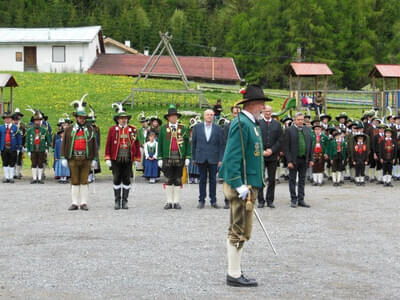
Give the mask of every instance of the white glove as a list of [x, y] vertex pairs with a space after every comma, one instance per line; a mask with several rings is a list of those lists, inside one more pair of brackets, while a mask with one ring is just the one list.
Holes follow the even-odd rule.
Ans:
[[163, 161], [162, 160], [158, 160], [158, 167], [161, 168], [162, 168], [163, 164]]
[[92, 160], [91, 164], [91, 168], [94, 169], [97, 167], [97, 161], [96, 160]]
[[48, 154], [48, 150], [46, 148], [45, 153]]
[[[68, 163], [67, 159], [62, 159], [61, 161], [61, 165], [66, 168], [67, 166], [68, 168]], [[30, 152], [28, 154], [30, 157]]]
[[185, 159], [185, 165], [186, 167], [189, 166], [190, 162], [190, 159]]
[[26, 147], [22, 149], [23, 152], [27, 152], [27, 148]]
[[20, 151], [21, 150], [17, 150], [17, 155], [19, 155]]
[[248, 196], [249, 191], [248, 187], [245, 185], [243, 185], [237, 188], [236, 189], [237, 193], [238, 191], [239, 196], [242, 200], [246, 200], [247, 198], [247, 194]]
[[31, 152], [28, 152], [27, 154], [30, 159], [31, 156]]
[[106, 160], [105, 163], [109, 168], [110, 166], [111, 168], [112, 164], [111, 160]]
[[135, 161], [135, 167], [136, 169], [139, 168], [140, 165], [138, 161]]

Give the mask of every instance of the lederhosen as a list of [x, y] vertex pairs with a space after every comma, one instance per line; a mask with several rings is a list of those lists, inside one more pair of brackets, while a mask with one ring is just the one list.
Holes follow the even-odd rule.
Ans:
[[314, 156], [314, 164], [312, 168], [312, 172], [316, 174], [319, 173], [324, 173], [325, 161], [322, 144], [322, 135], [318, 135], [320, 136], [315, 136]]
[[131, 142], [129, 138], [129, 125], [124, 128], [120, 128], [121, 132], [119, 136], [119, 145], [118, 152], [116, 160], [112, 160], [113, 185], [118, 186], [122, 184], [126, 186], [129, 186], [131, 182], [130, 178], [132, 171], [131, 148], [132, 147]]
[[167, 130], [167, 139], [169, 138], [171, 142], [170, 153], [169, 157], [163, 159], [163, 170], [164, 174], [167, 179], [166, 185], [171, 185], [180, 186], [182, 183], [182, 174], [184, 163], [184, 159], [182, 159], [179, 150], [179, 143], [183, 142], [178, 139], [177, 129], [171, 129], [169, 133]]
[[38, 128], [32, 127], [35, 131], [35, 136], [33, 146], [33, 150], [31, 153], [31, 158], [32, 168], [37, 168], [42, 169], [44, 166], [46, 155], [45, 151], [40, 151], [40, 147], [41, 139], [43, 139], [46, 137], [41, 135], [41, 133], [40, 128]]

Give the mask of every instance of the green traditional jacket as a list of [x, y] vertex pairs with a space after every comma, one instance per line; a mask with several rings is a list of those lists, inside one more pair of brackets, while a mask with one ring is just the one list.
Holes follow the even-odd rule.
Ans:
[[[337, 153], [337, 144], [336, 139], [333, 139], [330, 143], [328, 150], [328, 155], [330, 160], [332, 160]], [[347, 152], [347, 146], [345, 141], [341, 142], [341, 155], [343, 160], [346, 160]]]
[[[162, 159], [169, 158], [170, 156], [171, 140], [172, 132], [168, 124], [161, 126], [158, 138], [158, 159]], [[191, 158], [191, 147], [189, 139], [189, 134], [187, 128], [183, 125], [178, 123], [177, 134], [177, 140], [180, 156], [182, 159]]]
[[[40, 132], [39, 131], [40, 139], [39, 150], [40, 152], [44, 152], [50, 148], [51, 142], [51, 138], [49, 134], [48, 130], [41, 126], [41, 127], [38, 128]], [[27, 152], [33, 152], [35, 149], [35, 138], [36, 134], [35, 131], [35, 127], [32, 126], [27, 130], [26, 135], [26, 141], [25, 139], [26, 144]]]
[[[245, 154], [246, 163], [247, 185], [250, 185], [254, 187], [264, 187], [264, 169], [263, 146], [261, 131], [259, 126], [258, 126], [243, 113], [241, 111], [240, 116], [240, 120], [242, 129], [244, 150]], [[235, 118], [232, 122], [230, 126], [228, 137], [223, 160], [219, 173], [219, 177], [225, 179], [223, 180], [233, 188], [239, 187], [245, 183], [244, 174], [243, 159], [241, 141], [238, 122], [238, 118]]]
[[[324, 155], [327, 154], [327, 150], [329, 146], [329, 140], [327, 136], [325, 134], [321, 133], [321, 138], [320, 143], [322, 147], [322, 152]], [[316, 136], [314, 131], [312, 131], [311, 134], [312, 139], [313, 143], [313, 150], [316, 145]]]

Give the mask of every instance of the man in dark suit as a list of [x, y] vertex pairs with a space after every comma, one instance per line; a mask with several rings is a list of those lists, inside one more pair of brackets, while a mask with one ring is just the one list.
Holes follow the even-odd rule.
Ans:
[[283, 135], [283, 131], [280, 123], [272, 118], [272, 106], [266, 105], [263, 112], [263, 118], [259, 121], [259, 125], [262, 133], [263, 147], [264, 164], [268, 174], [268, 185], [265, 200], [263, 194], [263, 188], [260, 189], [258, 195], [258, 208], [263, 208], [266, 200], [268, 207], [273, 208], [275, 207], [273, 203], [274, 199], [275, 185], [275, 178], [278, 160], [278, 155], [281, 149]]
[[[312, 140], [309, 129], [303, 125], [304, 121], [304, 114], [298, 111], [295, 116], [293, 125], [285, 130], [283, 145], [284, 154], [288, 163], [289, 173], [289, 187], [291, 199], [291, 207], [296, 208], [297, 204], [302, 207], [311, 207], [304, 202], [304, 189], [305, 185], [306, 171], [309, 166], [312, 167], [313, 163], [313, 149]], [[296, 196], [296, 179], [298, 173], [298, 192]]]
[[[231, 121], [230, 123], [224, 124], [223, 130], [224, 142], [224, 151], [226, 146], [229, 132]], [[237, 106], [232, 106], [231, 109], [232, 121], [235, 119], [240, 111], [240, 108]], [[224, 203], [225, 201], [224, 209], [230, 209], [229, 200], [225, 198]]]
[[209, 179], [209, 195], [212, 208], [219, 208], [216, 202], [216, 176], [218, 168], [221, 164], [223, 156], [224, 146], [224, 142], [222, 129], [213, 122], [214, 117], [214, 113], [211, 109], [204, 112], [204, 122], [195, 125], [193, 129], [192, 140], [192, 159], [194, 163], [198, 165], [200, 174], [199, 193], [199, 203], [198, 208], [204, 208], [206, 195], [207, 176]]

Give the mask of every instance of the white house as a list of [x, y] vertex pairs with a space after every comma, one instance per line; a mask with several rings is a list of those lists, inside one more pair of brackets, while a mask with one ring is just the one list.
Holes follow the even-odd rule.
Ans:
[[106, 54], [126, 54], [143, 55], [135, 49], [131, 48], [131, 44], [130, 41], [125, 41], [125, 45], [109, 37], [106, 37], [104, 40], [105, 50]]
[[96, 60], [98, 55], [105, 52], [105, 50], [101, 26], [90, 26], [88, 27], [60, 28], [0, 28], [0, 71], [27, 71], [50, 72], [84, 72], [88, 70]]

